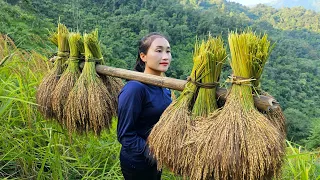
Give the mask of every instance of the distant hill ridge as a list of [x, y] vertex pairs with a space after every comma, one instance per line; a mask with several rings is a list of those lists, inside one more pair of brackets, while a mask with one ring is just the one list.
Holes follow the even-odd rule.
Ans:
[[301, 6], [305, 8], [306, 9], [313, 10], [317, 12], [320, 12], [320, 0], [276, 0], [270, 3], [268, 3], [265, 5], [271, 6], [275, 8], [294, 7]]

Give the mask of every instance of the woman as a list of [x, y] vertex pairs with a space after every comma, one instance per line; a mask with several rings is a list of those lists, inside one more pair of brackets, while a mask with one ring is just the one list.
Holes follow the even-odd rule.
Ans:
[[[136, 81], [129, 81], [123, 88], [120, 93], [118, 99], [118, 123], [117, 130], [118, 140], [122, 145], [120, 156], [121, 169], [125, 180], [157, 180], [161, 178], [161, 172], [157, 171], [156, 161], [151, 157], [146, 141], [152, 128], [158, 121], [163, 112], [171, 102], [170, 93], [168, 89], [146, 84]], [[135, 70], [148, 74], [160, 76], [162, 73], [167, 71], [170, 65], [171, 59], [171, 54], [169, 42], [163, 35], [156, 33], [151, 33], [140, 40], [137, 61], [136, 60]]]

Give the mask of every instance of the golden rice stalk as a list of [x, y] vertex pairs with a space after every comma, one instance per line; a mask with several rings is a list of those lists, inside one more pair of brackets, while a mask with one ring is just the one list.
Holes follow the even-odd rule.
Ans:
[[0, 57], [1, 61], [3, 59], [11, 53], [11, 51], [13, 51], [17, 49], [17, 48], [13, 40], [7, 35], [0, 34]]
[[[252, 60], [252, 71], [253, 76], [252, 77], [254, 80], [253, 79], [252, 83], [254, 90], [259, 92], [261, 90], [260, 87], [260, 81], [263, 70], [271, 52], [274, 46], [270, 46], [270, 42], [267, 38], [267, 34], [264, 34], [260, 39], [260, 37], [256, 35], [248, 37], [248, 46], [250, 54], [251, 55], [249, 55]], [[250, 32], [249, 30], [248, 33]]]
[[[253, 78], [256, 79], [252, 81], [253, 89], [253, 93], [258, 93], [262, 95], [271, 96], [262, 90], [260, 82], [261, 76], [265, 65], [274, 46], [274, 45], [270, 46], [271, 42], [267, 39], [267, 34], [264, 34], [261, 38], [257, 36], [250, 36], [249, 43], [248, 48], [249, 46], [249, 48], [250, 55], [252, 59]], [[276, 109], [271, 109], [270, 111], [266, 112], [262, 112], [278, 130], [279, 130], [283, 137], [283, 143], [285, 144], [286, 131], [285, 128], [285, 118], [282, 111], [281, 107], [280, 107]]]
[[[192, 153], [192, 146], [189, 148], [182, 148], [185, 143], [184, 141], [186, 132], [191, 130], [194, 126], [192, 121], [191, 112], [193, 105], [193, 98], [196, 97], [196, 93], [197, 89], [196, 85], [191, 82], [188, 82], [180, 96], [168, 106], [161, 116], [159, 121], [154, 127], [151, 132], [148, 138], [148, 143], [151, 151], [154, 156], [157, 160], [159, 169], [165, 165], [177, 174], [184, 174], [184, 172], [192, 166], [192, 162], [193, 158], [187, 155]], [[203, 52], [204, 44], [200, 46], [196, 43], [194, 57], [193, 56], [194, 65], [190, 76], [193, 80], [198, 82], [202, 77], [204, 70], [205, 65], [201, 56], [199, 52]]]
[[68, 67], [62, 75], [57, 84], [52, 95], [52, 104], [53, 110], [56, 115], [56, 117], [60, 124], [66, 126], [66, 122], [62, 121], [64, 120], [63, 115], [63, 110], [70, 92], [71, 91], [80, 75], [79, 60], [80, 54], [83, 53], [84, 48], [83, 47], [83, 41], [81, 36], [80, 33], [70, 33], [69, 39], [70, 55], [69, 59], [68, 60]]
[[96, 72], [95, 65], [101, 62], [103, 57], [100, 49], [100, 45], [98, 39], [98, 31], [93, 31], [92, 33], [84, 35], [85, 58], [86, 60], [84, 67], [81, 74], [74, 87], [70, 93], [65, 107], [64, 114], [66, 118], [67, 126], [70, 132], [74, 131], [81, 132], [86, 132], [93, 131], [97, 135], [99, 135], [102, 129], [110, 127], [113, 114], [114, 110], [112, 106], [112, 99], [106, 87], [103, 83], [101, 79]]
[[[210, 34], [207, 41], [204, 44], [204, 49], [202, 57], [205, 64], [205, 72], [203, 73], [203, 77], [200, 82], [204, 84], [214, 84], [218, 85], [219, 78], [221, 73], [222, 66], [226, 59], [227, 54], [226, 53], [226, 49], [224, 46], [222, 37], [213, 38]], [[217, 108], [217, 104], [215, 100], [216, 98], [216, 87], [209, 88], [200, 88], [192, 111], [193, 117], [201, 116], [205, 117], [211, 113]]]
[[53, 113], [52, 104], [52, 93], [56, 86], [58, 82], [61, 75], [66, 68], [66, 64], [65, 63], [68, 58], [69, 54], [69, 47], [68, 40], [69, 32], [66, 26], [60, 23], [58, 25], [58, 37], [57, 35], [58, 43], [58, 57], [54, 64], [54, 66], [50, 71], [43, 79], [38, 88], [36, 96], [36, 100], [39, 105], [39, 110], [44, 116], [46, 118], [50, 119], [55, 118], [55, 114]]
[[233, 70], [233, 75], [241, 78], [235, 79], [231, 88], [230, 93], [222, 110], [216, 111], [208, 117], [206, 126], [202, 126], [197, 133], [197, 151], [195, 157], [194, 167], [191, 174], [191, 179], [226, 179], [241, 180], [270, 179], [279, 172], [284, 152], [284, 148], [281, 134], [270, 122], [267, 118], [255, 109], [254, 104], [250, 79], [253, 77], [252, 58], [248, 46], [250, 39], [255, 36], [252, 32], [242, 33], [243, 34], [230, 33], [228, 38], [232, 60], [231, 61], [231, 66]]

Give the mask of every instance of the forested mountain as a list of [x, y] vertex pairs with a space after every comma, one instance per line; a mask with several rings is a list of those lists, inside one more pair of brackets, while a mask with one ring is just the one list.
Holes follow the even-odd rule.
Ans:
[[[319, 126], [312, 126], [320, 117], [320, 23], [320, 14], [301, 8], [293, 8], [275, 9], [264, 4], [250, 9], [237, 3], [227, 2], [223, 0], [112, 0], [105, 1], [97, 0], [77, 0], [65, 1], [39, 0], [35, 1], [21, 0], [0, 0], [0, 33], [9, 34], [16, 42], [18, 46], [28, 50], [43, 48], [51, 48], [46, 38], [48, 31], [55, 27], [59, 18], [64, 23], [71, 29], [83, 32], [98, 28], [104, 56], [110, 65], [130, 69], [134, 66], [136, 55], [136, 43], [143, 36], [149, 32], [158, 31], [168, 36], [172, 47], [173, 62], [167, 75], [171, 77], [185, 79], [191, 70], [193, 46], [196, 38], [204, 38], [209, 32], [213, 35], [222, 35], [227, 46], [227, 35], [229, 31], [240, 31], [250, 27], [260, 33], [267, 33], [272, 42], [276, 44], [263, 74], [262, 87], [276, 98], [281, 104], [287, 117], [288, 133], [288, 139], [302, 144], [306, 143], [313, 147], [320, 146], [305, 139], [314, 139], [319, 136]], [[226, 64], [224, 68], [224, 78], [230, 73], [230, 67]]]
[[320, 10], [320, 1], [318, 0], [277, 0], [273, 1], [273, 2], [266, 4], [275, 8], [293, 7], [295, 7], [300, 6], [310, 10], [313, 10], [319, 12]]
[[48, 35], [48, 29], [51, 29], [55, 27], [55, 25], [49, 22], [47, 18], [43, 17], [40, 17], [35, 13], [24, 10], [26, 7], [31, 5], [25, 1], [17, 2], [19, 1], [6, 1], [11, 3], [19, 3], [20, 6], [9, 4], [2, 0], [0, 0], [0, 33], [8, 34], [16, 43], [20, 47], [26, 49], [30, 49], [34, 48], [38, 49], [41, 47], [45, 47], [45, 43], [47, 42], [46, 38]]

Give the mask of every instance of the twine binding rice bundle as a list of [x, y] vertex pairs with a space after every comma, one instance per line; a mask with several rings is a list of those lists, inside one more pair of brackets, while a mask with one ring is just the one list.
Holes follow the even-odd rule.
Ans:
[[[57, 52], [58, 57], [54, 64], [54, 66], [50, 71], [43, 79], [38, 88], [36, 95], [36, 101], [39, 105], [39, 111], [43, 114], [45, 118], [52, 119], [56, 117], [53, 111], [52, 104], [52, 93], [56, 86], [58, 82], [61, 75], [66, 68], [66, 66], [65, 62], [67, 61], [69, 54], [69, 47], [68, 40], [69, 32], [65, 25], [64, 25], [60, 23], [58, 25], [57, 37], [58, 49], [58, 54]], [[54, 43], [56, 42], [55, 37], [51, 37], [50, 40]]]
[[284, 148], [281, 134], [277, 128], [262, 114], [254, 107], [252, 91], [252, 83], [254, 75], [253, 65], [255, 60], [249, 47], [250, 42], [255, 34], [250, 31], [240, 34], [234, 33], [230, 33], [228, 38], [232, 58], [231, 65], [233, 71], [233, 75], [231, 79], [232, 87], [222, 110], [217, 110], [208, 117], [205, 124], [201, 122], [201, 127], [196, 134], [197, 142], [197, 148], [194, 165], [190, 178], [193, 179], [221, 179], [244, 180], [269, 179], [278, 173], [281, 165]]

